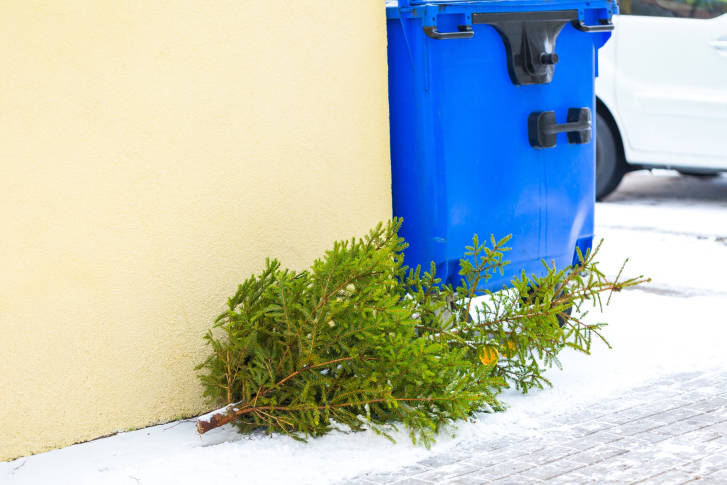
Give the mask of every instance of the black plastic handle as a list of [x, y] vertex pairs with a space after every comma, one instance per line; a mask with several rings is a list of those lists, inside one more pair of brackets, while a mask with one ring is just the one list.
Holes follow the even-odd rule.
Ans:
[[456, 39], [471, 38], [475, 35], [471, 25], [458, 25], [459, 32], [445, 32], [447, 33], [438, 32], [436, 26], [423, 27], [424, 32], [428, 37], [439, 40], [450, 39]]
[[574, 27], [581, 31], [589, 33], [605, 32], [614, 31], [614, 25], [609, 17], [608, 19], [602, 19], [601, 24], [595, 25], [587, 25], [580, 19], [571, 21]]
[[589, 108], [570, 108], [568, 111], [567, 122], [563, 124], [557, 124], [554, 111], [541, 111], [531, 113], [528, 120], [529, 143], [536, 148], [551, 148], [556, 146], [557, 138], [557, 133], [567, 133], [569, 143], [574, 144], [584, 144], [591, 141], [592, 133], [592, 123], [591, 112]]

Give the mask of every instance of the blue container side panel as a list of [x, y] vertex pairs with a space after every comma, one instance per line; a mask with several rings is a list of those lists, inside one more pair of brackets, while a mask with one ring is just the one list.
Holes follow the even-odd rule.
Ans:
[[[604, 34], [586, 34], [566, 23], [557, 40], [556, 51], [560, 58], [551, 84], [517, 86], [510, 81], [504, 44], [499, 34], [490, 25], [473, 25], [473, 39], [437, 40], [424, 36], [422, 18], [402, 18], [390, 11], [388, 23], [392, 180], [394, 215], [404, 218], [401, 235], [411, 244], [405, 254], [405, 264], [428, 268], [434, 260], [439, 276], [453, 284], [459, 283], [458, 262], [476, 232], [481, 240], [513, 234], [505, 275], [494, 277], [482, 287], [494, 290], [504, 287], [515, 275], [545, 273], [541, 259], [562, 269], [573, 263], [576, 245], [586, 252], [593, 238], [593, 222], [595, 157], [594, 142], [570, 145], [565, 134], [559, 135], [556, 148], [536, 149], [529, 145], [527, 119], [533, 111], [555, 111], [557, 123], [565, 123], [568, 108], [589, 108], [595, 116], [593, 84], [597, 50]], [[439, 16], [438, 23], [442, 31], [454, 31], [462, 21], [460, 12]], [[407, 28], [406, 40], [402, 29]]]
[[[458, 260], [476, 232], [482, 241], [493, 235], [499, 239], [513, 232], [513, 263], [520, 263], [539, 258], [543, 250], [543, 220], [546, 214], [543, 205], [543, 166], [529, 156], [533, 151], [527, 143], [527, 131], [523, 132], [522, 106], [528, 102], [521, 95], [521, 88], [511, 83], [506, 67], [505, 49], [499, 34], [489, 25], [475, 25], [475, 38], [465, 42], [431, 43], [431, 64], [438, 67], [431, 71], [432, 83], [431, 100], [435, 113], [435, 136], [444, 147], [440, 163], [447, 167], [444, 180], [447, 196], [447, 260]], [[519, 139], [524, 133], [525, 145]]]
[[[422, 136], [431, 126], [431, 112], [425, 105], [423, 69], [424, 62], [421, 42], [413, 42], [409, 51], [402, 29], [413, 27], [409, 21], [388, 20], [389, 80], [389, 96], [394, 105], [390, 108], [391, 152], [392, 161], [392, 190], [394, 215], [405, 218], [400, 233], [410, 245], [405, 254], [407, 264], [414, 266], [421, 264], [424, 270], [428, 270], [430, 261], [446, 259], [443, 241], [446, 234], [444, 189], [437, 176], [436, 157], [431, 143], [425, 143], [426, 139]], [[410, 32], [414, 39], [419, 32]], [[417, 56], [413, 64], [412, 56]]]

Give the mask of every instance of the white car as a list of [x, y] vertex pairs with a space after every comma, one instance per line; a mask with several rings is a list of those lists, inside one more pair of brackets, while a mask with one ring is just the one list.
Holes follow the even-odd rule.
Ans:
[[616, 189], [626, 171], [644, 168], [672, 168], [684, 174], [710, 176], [727, 170], [727, 0], [623, 0], [620, 4], [620, 14], [614, 17], [614, 35], [599, 53], [599, 76], [596, 81], [597, 111], [597, 141], [596, 196], [600, 200]]

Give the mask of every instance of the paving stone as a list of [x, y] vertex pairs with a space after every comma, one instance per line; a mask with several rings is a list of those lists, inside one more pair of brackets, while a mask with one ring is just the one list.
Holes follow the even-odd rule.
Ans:
[[488, 484], [492, 482], [487, 479], [482, 477], [475, 473], [476, 474], [469, 474], [460, 476], [455, 478], [448, 482], [448, 484], [461, 485], [479, 485]]
[[695, 401], [694, 396], [689, 393], [684, 393], [677, 395], [670, 398], [668, 400], [672, 405], [687, 406]]
[[681, 435], [682, 437], [688, 439], [692, 441], [701, 442], [711, 441], [720, 437], [724, 435], [724, 433], [717, 430], [714, 430], [712, 426], [707, 426], [707, 427]]
[[681, 470], [671, 470], [651, 477], [639, 483], [639, 485], [680, 485], [702, 476]]
[[725, 485], [727, 482], [727, 478], [721, 478], [708, 476], [704, 477], [687, 482], [687, 485]]
[[[672, 398], [658, 400], [654, 402], [648, 401], [648, 397], [644, 399], [646, 404], [638, 406], [644, 411], [644, 417], [648, 417], [658, 419], [659, 415], [668, 413], [668, 412], [683, 408], [685, 406], [680, 402], [677, 403], [673, 402]], [[699, 413], [691, 413], [695, 415]]]
[[599, 420], [593, 420], [575, 426], [571, 429], [576, 435], [581, 436], [586, 436], [600, 431], [604, 431], [610, 428], [614, 427], [614, 425], [610, 423], [603, 422]]
[[432, 482], [421, 480], [414, 478], [408, 478], [394, 483], [396, 484], [394, 485], [432, 485], [430, 484], [435, 483], [437, 482]]
[[526, 458], [530, 460], [532, 464], [543, 465], [560, 460], [576, 453], [576, 451], [570, 448], [558, 445], [554, 445], [539, 453], [528, 455]]
[[651, 416], [650, 417], [659, 421], [665, 424], [668, 424], [690, 418], [698, 415], [702, 413], [701, 411], [695, 410], [688, 407], [677, 407], [657, 413]]
[[710, 423], [700, 419], [692, 418], [687, 419], [672, 423], [652, 429], [670, 433], [677, 436], [704, 428], [710, 425]]
[[624, 436], [622, 439], [609, 443], [609, 445], [628, 450], [631, 454], [633, 452], [650, 448], [653, 444], [653, 443], [647, 440], [643, 439], [638, 435], [634, 435], [630, 436]]
[[484, 453], [470, 456], [466, 461], [471, 464], [483, 468], [491, 467], [505, 462], [509, 462], [529, 454], [528, 452], [522, 450], [518, 447], [511, 447], [513, 448], [498, 450], [492, 453]]
[[676, 439], [671, 439], [661, 443], [653, 449], [652, 454], [654, 457], [666, 463], [669, 463], [675, 466], [682, 465], [719, 452], [721, 450], [726, 451], [723, 446], [716, 443], [710, 442], [697, 443], [681, 441], [681, 442]]
[[624, 424], [649, 415], [648, 411], [641, 410], [637, 407], [633, 407], [621, 411], [603, 416], [599, 419], [614, 426]]
[[666, 462], [660, 462], [647, 455], [640, 455], [633, 452], [625, 454], [612, 456], [594, 464], [586, 466], [577, 472], [588, 477], [598, 483], [605, 481], [625, 483], [632, 483], [647, 478], [652, 475], [662, 472], [666, 469], [673, 469], [673, 464]]
[[714, 411], [715, 415], [716, 415], [722, 418], [722, 420], [727, 420], [727, 407], [724, 406]]
[[498, 479], [493, 479], [483, 475], [478, 472], [474, 472], [474, 473], [458, 477], [450, 481], [446, 482], [448, 485], [452, 484], [461, 485], [485, 485], [496, 484], [500, 485], [511, 484], [523, 485], [528, 484], [543, 484], [544, 482], [540, 480], [523, 477], [517, 474], [512, 475]]
[[727, 435], [727, 420], [723, 421], [721, 421], [713, 425], [708, 429], [713, 430], [719, 432], [723, 435]]
[[524, 452], [526, 454], [539, 452], [548, 448], [547, 444], [548, 438], [544, 437], [536, 440], [527, 441], [517, 445], [517, 448]]
[[723, 484], [727, 483], [727, 469], [710, 474], [704, 478], [706, 479], [717, 480], [723, 480], [720, 482], [716, 482]]
[[552, 439], [552, 437], [557, 437], [557, 442], [564, 442], [582, 439], [595, 433], [585, 434], [581, 431], [579, 432], [575, 432], [569, 427], [564, 425], [552, 426], [547, 427], [544, 423], [543, 428], [543, 436], [539, 438], [541, 441], [545, 439]]
[[491, 482], [487, 482], [490, 484], [497, 485], [520, 485], [539, 484], [546, 483], [539, 480], [530, 478], [524, 477], [520, 475], [514, 475], [516, 476], [509, 477]]
[[643, 418], [623, 424], [608, 429], [609, 432], [621, 435], [629, 436], [651, 430], [657, 429], [665, 425], [664, 423], [650, 418]]
[[722, 471], [727, 472], [727, 454], [721, 453], [707, 456], [681, 466], [679, 468], [685, 471], [695, 473], [703, 476]]
[[713, 397], [711, 398], [705, 399], [686, 406], [688, 408], [703, 412], [711, 412], [716, 410], [723, 409], [727, 408], [727, 398], [717, 397]]
[[419, 464], [415, 464], [398, 470], [386, 473], [382, 473], [368, 474], [361, 477], [361, 478], [377, 484], [391, 484], [411, 476], [431, 470], [430, 467]]
[[480, 470], [480, 468], [473, 465], [462, 462], [442, 466], [417, 474], [411, 477], [420, 480], [438, 483], [443, 483], [454, 478], [476, 471]]
[[623, 436], [615, 433], [612, 433], [606, 430], [595, 433], [573, 440], [563, 441], [562, 446], [579, 451], [583, 451], [598, 446], [611, 443], [623, 439]]
[[581, 473], [581, 468], [577, 470], [549, 479], [547, 482], [543, 482], [549, 485], [580, 485], [590, 483], [594, 483], [594, 480], [587, 476]]
[[634, 435], [635, 438], [637, 438], [643, 442], [654, 444], [665, 440], [670, 438], [674, 436], [673, 434], [668, 432], [668, 427], [663, 427], [661, 428], [648, 430]]
[[458, 444], [455, 448], [454, 451], [464, 455], [483, 452], [492, 452], [509, 448], [520, 443], [522, 440], [509, 436], [508, 437], [501, 436], [493, 438], [480, 438]]
[[476, 472], [477, 475], [490, 480], [500, 479], [532, 468], [536, 465], [530, 461], [525, 457], [519, 459], [515, 459], [508, 461], [501, 462], [495, 465], [484, 468]]
[[693, 399], [686, 399], [683, 394], [671, 391], [661, 391], [655, 390], [655, 391], [632, 396], [633, 400], [638, 401], [637, 407], [646, 413], [645, 416], [649, 414], [649, 412], [656, 413], [668, 409], [667, 403], [669, 407], [676, 407], [693, 402]]
[[656, 448], [667, 446], [670, 444], [674, 444], [683, 447], [688, 447], [699, 453], [707, 453], [711, 450], [721, 447], [720, 443], [716, 439], [704, 440], [701, 439], [702, 433], [708, 430], [708, 428], [704, 428], [699, 431], [681, 434], [668, 439], [658, 444]]
[[713, 425], [721, 423], [725, 421], [725, 418], [719, 414], [713, 411], [714, 412], [706, 412], [684, 420], [685, 422], [696, 423], [702, 423], [706, 425]]
[[521, 472], [517, 475], [530, 479], [539, 479], [547, 482], [548, 480], [567, 473], [575, 471], [584, 467], [583, 463], [573, 461], [566, 459], [556, 461], [537, 466]]
[[601, 445], [568, 457], [568, 460], [585, 465], [588, 465], [599, 462], [612, 457], [624, 454], [630, 451], [627, 449], [606, 445]]

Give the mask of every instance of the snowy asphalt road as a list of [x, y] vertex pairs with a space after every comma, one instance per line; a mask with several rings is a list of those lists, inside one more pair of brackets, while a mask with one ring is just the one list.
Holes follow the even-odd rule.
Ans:
[[727, 176], [707, 181], [680, 177], [671, 172], [643, 173], [627, 175], [621, 188], [596, 209], [597, 237], [605, 238], [600, 260], [606, 273], [615, 274], [626, 255], [631, 257], [626, 274], [646, 274], [654, 280], [646, 287], [619, 293], [603, 315], [590, 315], [593, 320], [610, 322], [605, 332], [614, 349], [595, 344], [591, 356], [562, 352], [563, 371], [551, 371], [554, 388], [524, 396], [510, 391], [501, 396], [510, 408], [504, 413], [478, 415], [474, 422], [460, 423], [455, 433], [443, 433], [431, 451], [409, 444], [405, 431], [393, 434], [399, 443], [393, 444], [371, 432], [348, 434], [336, 432], [303, 444], [281, 436], [239, 436], [229, 429], [217, 429], [199, 438], [191, 419], [140, 430], [0, 464], [0, 484], [208, 484], [241, 482], [252, 484], [403, 483], [542, 483], [630, 483], [645, 479], [647, 483], [727, 483], [727, 336]]
[[637, 172], [626, 176], [621, 187], [606, 201], [597, 205], [596, 218], [596, 237], [606, 237], [607, 250], [611, 253], [617, 252], [629, 256], [631, 270], [649, 275], [654, 280], [643, 291], [679, 296], [714, 295], [727, 295], [727, 283], [724, 276], [727, 270], [727, 176], [710, 179], [686, 177], [663, 171], [653, 175], [647, 172]]

